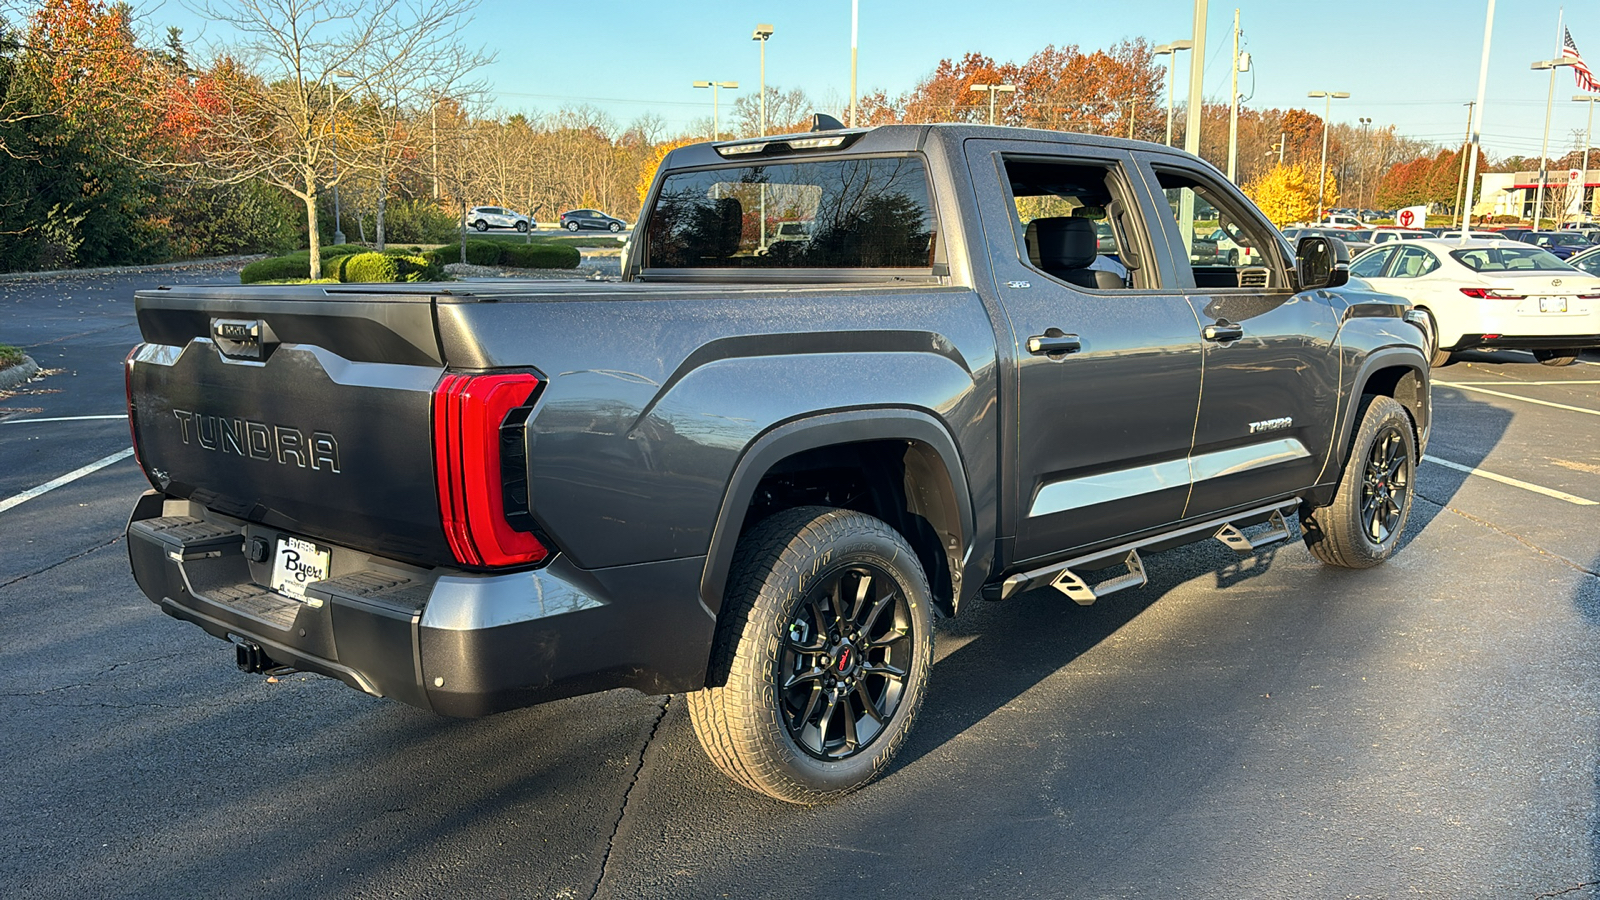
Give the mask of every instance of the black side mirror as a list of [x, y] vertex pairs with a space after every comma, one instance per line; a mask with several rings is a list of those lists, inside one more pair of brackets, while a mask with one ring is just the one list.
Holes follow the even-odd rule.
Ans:
[[1340, 287], [1349, 281], [1349, 250], [1341, 239], [1318, 236], [1308, 236], [1300, 239], [1296, 251], [1299, 288], [1305, 290]]

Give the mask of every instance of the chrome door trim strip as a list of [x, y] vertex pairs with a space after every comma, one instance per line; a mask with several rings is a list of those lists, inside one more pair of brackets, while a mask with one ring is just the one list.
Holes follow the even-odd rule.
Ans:
[[1310, 453], [1298, 439], [1284, 438], [1211, 452], [1184, 459], [1174, 460], [1048, 483], [1038, 490], [1028, 514], [1030, 518], [1082, 508], [1250, 471], [1309, 457]]

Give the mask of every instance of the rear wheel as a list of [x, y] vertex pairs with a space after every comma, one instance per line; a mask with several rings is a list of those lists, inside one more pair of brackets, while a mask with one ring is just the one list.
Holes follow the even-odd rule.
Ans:
[[479, 232], [486, 232], [489, 226], [487, 222], [481, 219], [473, 222], [473, 228]]
[[1581, 350], [1575, 348], [1571, 349], [1541, 350], [1534, 350], [1533, 355], [1543, 365], [1554, 367], [1562, 367], [1575, 363]]
[[809, 507], [776, 512], [740, 540], [720, 617], [707, 688], [687, 696], [694, 730], [709, 758], [735, 782], [781, 800], [804, 804], [823, 802], [862, 787], [884, 771], [903, 742], [922, 703], [932, 659], [933, 623], [929, 590], [923, 570], [905, 539], [879, 519], [849, 510]]
[[1367, 396], [1352, 447], [1332, 502], [1327, 506], [1301, 512], [1304, 539], [1311, 553], [1324, 563], [1347, 568], [1369, 568], [1386, 560], [1397, 548], [1410, 512], [1417, 454], [1410, 415], [1399, 402], [1388, 396]]
[[578, 222], [574, 220], [567, 223], [566, 227], [569, 232], [577, 232], [580, 226]]

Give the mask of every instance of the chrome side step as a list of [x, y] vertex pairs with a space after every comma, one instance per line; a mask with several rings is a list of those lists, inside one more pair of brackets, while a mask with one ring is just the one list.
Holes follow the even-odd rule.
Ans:
[[1225, 524], [1214, 533], [1214, 538], [1242, 556], [1248, 556], [1261, 547], [1287, 539], [1291, 533], [1281, 509], [1273, 510], [1268, 520], [1270, 527], [1265, 531], [1253, 537], [1245, 535], [1240, 528], [1231, 522]]
[[1078, 604], [1084, 606], [1092, 605], [1097, 599], [1126, 588], [1141, 587], [1149, 581], [1137, 550], [1128, 550], [1126, 557], [1118, 563], [1127, 567], [1127, 573], [1090, 585], [1070, 568], [1063, 569], [1051, 585]]
[[[1090, 553], [1010, 576], [999, 585], [998, 599], [1004, 600], [1029, 590], [1049, 586], [1054, 587], [1081, 603], [1080, 597], [1097, 598], [1113, 591], [1146, 584], [1143, 566], [1137, 551], [1167, 548], [1215, 537], [1237, 551], [1240, 546], [1248, 546], [1252, 550], [1287, 537], [1290, 531], [1284, 516], [1299, 505], [1299, 499], [1290, 498]], [[1128, 565], [1129, 573], [1090, 587], [1074, 570], [1091, 572], [1119, 565]], [[1238, 523], [1255, 524], [1263, 521], [1272, 522], [1272, 527], [1254, 538], [1244, 535]], [[1226, 540], [1224, 534], [1237, 534], [1240, 544]], [[1138, 581], [1131, 580], [1137, 566]]]

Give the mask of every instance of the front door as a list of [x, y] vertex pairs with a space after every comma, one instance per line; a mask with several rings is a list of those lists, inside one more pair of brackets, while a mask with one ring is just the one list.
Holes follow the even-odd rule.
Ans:
[[[1290, 277], [1292, 262], [1286, 246], [1252, 204], [1207, 170], [1162, 155], [1147, 171], [1168, 199], [1162, 230], [1198, 321], [1204, 349], [1204, 385], [1191, 463], [1192, 491], [1184, 518], [1206, 517], [1300, 491], [1314, 483], [1326, 459], [1338, 414], [1340, 368], [1334, 343], [1340, 319], [1327, 292], [1294, 292]], [[1219, 229], [1230, 243], [1251, 248], [1248, 265], [1242, 258], [1235, 264], [1208, 251]], [[1189, 210], [1193, 222], [1186, 228], [1181, 218]]]
[[[974, 140], [967, 146], [999, 299], [1012, 331], [1014, 368], [1006, 382], [1007, 422], [1014, 422], [1015, 478], [1009, 485], [1016, 540], [1011, 559], [1016, 568], [1167, 524], [1181, 517], [1189, 486], [1187, 461], [1200, 393], [1201, 351], [1197, 319], [1182, 293], [1171, 288], [1172, 270], [1157, 261], [1144, 223], [1153, 212], [1146, 195], [1131, 188], [1129, 155], [1111, 149], [1066, 155], [1062, 146], [1030, 142]], [[1095, 224], [1111, 227], [1117, 253], [1098, 253]]]

